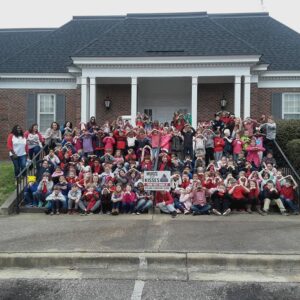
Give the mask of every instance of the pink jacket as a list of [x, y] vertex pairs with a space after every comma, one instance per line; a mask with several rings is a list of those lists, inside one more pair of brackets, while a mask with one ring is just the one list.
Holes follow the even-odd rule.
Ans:
[[170, 143], [172, 136], [171, 134], [165, 134], [167, 135], [162, 135], [161, 138], [161, 148], [170, 151]]
[[257, 168], [260, 164], [260, 159], [258, 153], [261, 151], [265, 151], [265, 148], [256, 146], [255, 147], [251, 146], [248, 146], [246, 150], [247, 152], [247, 158], [246, 158], [248, 162], [253, 162]]
[[112, 149], [113, 151], [113, 146], [115, 143], [115, 139], [113, 137], [107, 136], [103, 139], [103, 142], [105, 145], [104, 149], [106, 150], [108, 149]]

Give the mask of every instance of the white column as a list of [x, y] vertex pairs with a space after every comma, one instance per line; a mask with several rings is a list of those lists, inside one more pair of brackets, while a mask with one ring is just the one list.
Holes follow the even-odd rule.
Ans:
[[245, 75], [247, 76], [244, 76], [244, 118], [252, 116], [250, 115], [251, 113], [251, 78], [249, 75]]
[[134, 127], [136, 125], [137, 107], [137, 79], [136, 77], [132, 77], [131, 80], [131, 122]]
[[89, 113], [91, 118], [92, 116], [96, 117], [96, 79], [95, 77], [91, 77], [90, 80], [90, 111]]
[[241, 76], [235, 76], [234, 91], [234, 113], [236, 117], [240, 118], [241, 116]]
[[81, 122], [87, 123], [87, 111], [88, 105], [87, 100], [87, 79], [86, 77], [82, 77], [81, 80]]
[[192, 86], [191, 103], [191, 111], [192, 123], [192, 127], [196, 129], [197, 127], [197, 120], [198, 116], [197, 116], [198, 98], [198, 77], [192, 77]]

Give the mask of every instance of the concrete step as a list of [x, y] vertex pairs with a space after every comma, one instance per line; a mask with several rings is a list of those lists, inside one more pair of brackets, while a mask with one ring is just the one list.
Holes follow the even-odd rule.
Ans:
[[202, 253], [120, 253], [75, 252], [71, 253], [0, 253], [0, 279], [9, 278], [63, 278], [67, 279], [74, 278], [122, 279], [155, 280], [225, 281], [232, 282], [300, 282], [300, 255], [278, 255], [256, 254], [224, 254]]
[[19, 208], [19, 212], [22, 213], [44, 213], [46, 209], [47, 208], [43, 208], [33, 207], [28, 208], [24, 206], [22, 206]]

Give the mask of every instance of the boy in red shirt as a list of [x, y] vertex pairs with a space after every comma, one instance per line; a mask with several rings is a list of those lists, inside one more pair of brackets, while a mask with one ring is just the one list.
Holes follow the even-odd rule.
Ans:
[[280, 193], [280, 198], [282, 201], [285, 207], [291, 209], [294, 215], [299, 215], [299, 209], [298, 205], [294, 202], [295, 190], [298, 186], [298, 185], [292, 176], [289, 175], [288, 178], [285, 183], [281, 188]]
[[231, 195], [231, 203], [233, 208], [241, 210], [243, 209], [248, 211], [247, 212], [251, 213], [251, 211], [248, 206], [247, 194], [251, 191], [248, 188], [242, 184], [239, 184], [235, 183], [231, 189], [229, 191], [229, 195]]
[[218, 132], [217, 130], [216, 135], [214, 138], [214, 153], [215, 161], [217, 162], [222, 159], [224, 147], [225, 146], [225, 142], [221, 135], [219, 131]]

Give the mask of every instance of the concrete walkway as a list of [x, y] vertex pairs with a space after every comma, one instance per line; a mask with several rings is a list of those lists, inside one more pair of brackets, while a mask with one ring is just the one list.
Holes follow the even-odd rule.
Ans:
[[70, 215], [49, 216], [41, 214], [19, 214], [21, 215], [0, 218], [0, 252], [132, 252], [174, 252], [189, 253], [194, 252], [217, 253], [254, 253], [277, 254], [300, 254], [300, 216], [292, 216], [286, 217], [279, 215], [271, 215], [264, 217], [255, 214], [251, 215], [232, 215], [228, 217], [206, 216], [179, 216], [175, 219], [171, 219], [169, 215], [132, 215], [108, 216], [104, 215], [80, 216]]

